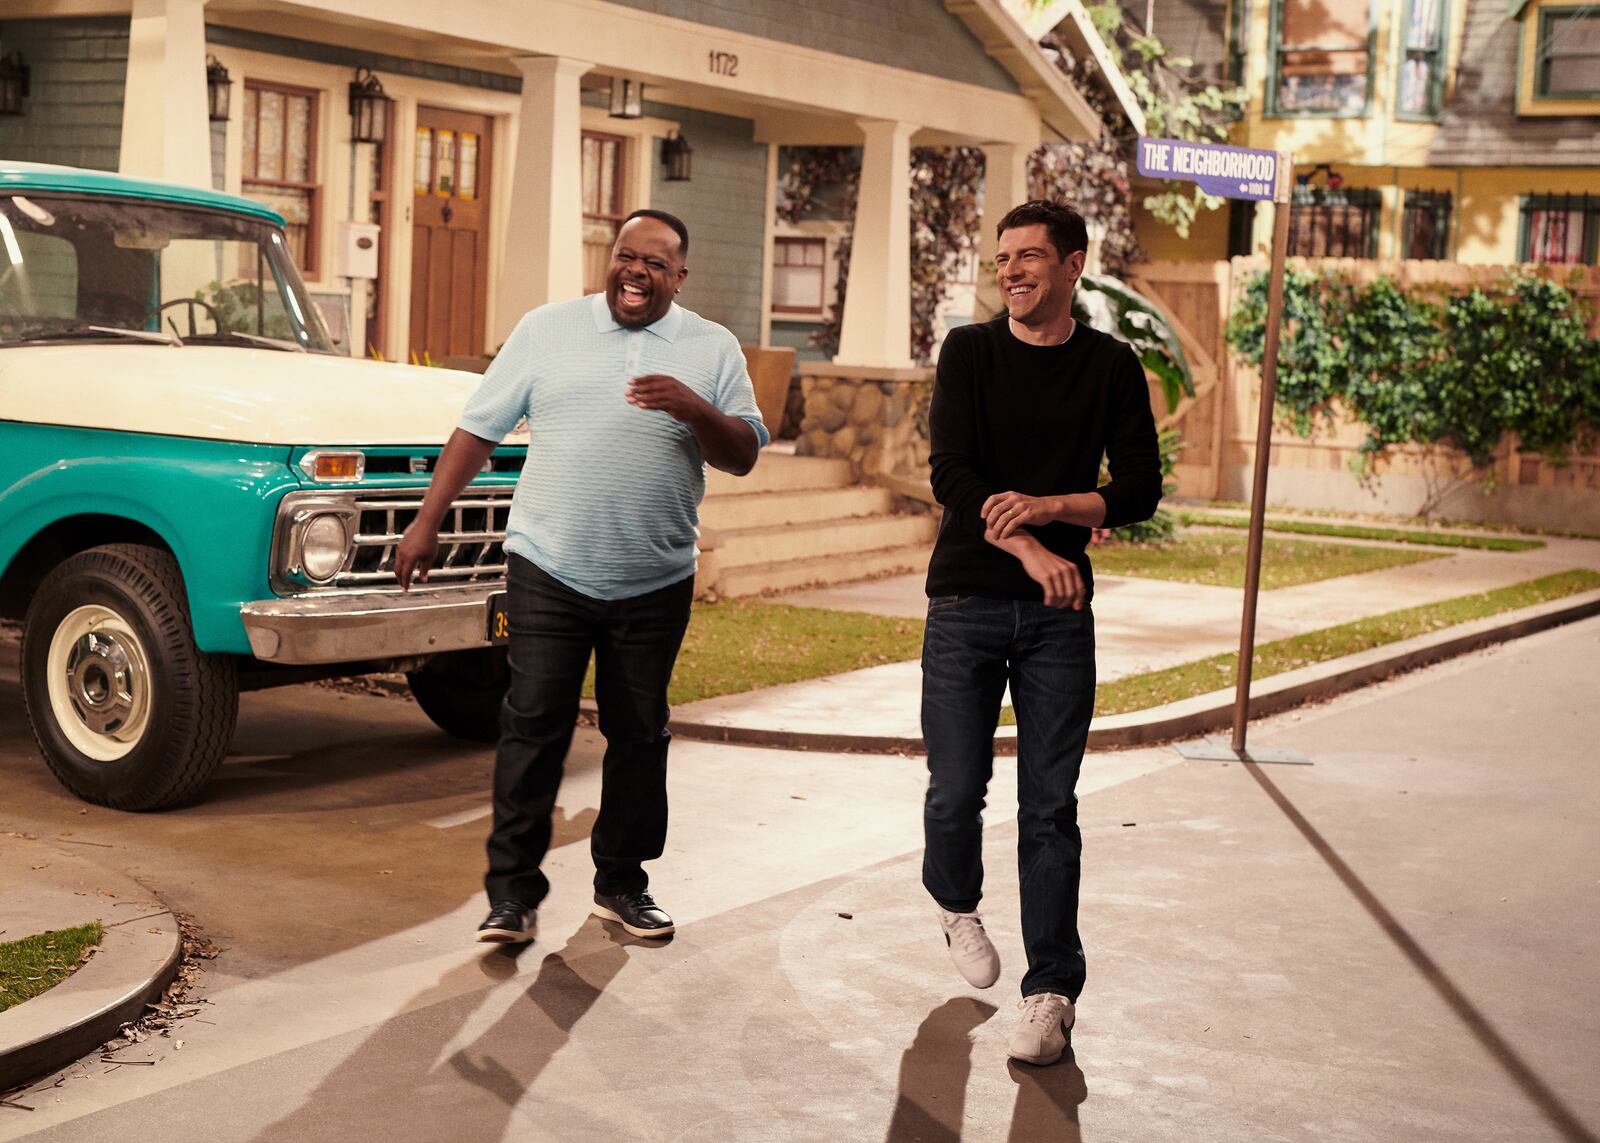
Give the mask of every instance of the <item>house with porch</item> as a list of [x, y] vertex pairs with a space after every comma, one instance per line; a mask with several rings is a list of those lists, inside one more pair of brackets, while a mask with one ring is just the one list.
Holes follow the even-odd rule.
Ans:
[[[823, 145], [860, 148], [861, 178], [840, 346], [831, 361], [807, 363], [844, 388], [874, 390], [852, 415], [882, 421], [909, 401], [895, 387], [927, 387], [910, 354], [910, 151], [915, 146], [972, 145], [986, 154], [986, 208], [992, 216], [1026, 197], [1025, 157], [1043, 142], [1093, 138], [1101, 123], [1082, 93], [1051, 63], [1015, 17], [1016, 0], [755, 0], [737, 5], [702, 0], [303, 0], [7, 0], [0, 12], [0, 155], [218, 187], [268, 203], [288, 220], [288, 234], [315, 300], [345, 353], [460, 365], [494, 351], [528, 308], [599, 289], [618, 221], [636, 208], [659, 207], [684, 217], [693, 237], [684, 305], [730, 328], [753, 351], [774, 344], [773, 323], [827, 284], [821, 251], [774, 226], [780, 148]], [[876, 460], [792, 458], [763, 477], [787, 502], [720, 506], [717, 485], [705, 511], [706, 543], [731, 569], [854, 550], [879, 555], [834, 575], [914, 567], [925, 551], [927, 521], [890, 517], [886, 491], [846, 489]], [[820, 578], [813, 567], [779, 579], [753, 575], [739, 592]], [[1110, 72], [1099, 77], [1126, 99], [1127, 88]]]

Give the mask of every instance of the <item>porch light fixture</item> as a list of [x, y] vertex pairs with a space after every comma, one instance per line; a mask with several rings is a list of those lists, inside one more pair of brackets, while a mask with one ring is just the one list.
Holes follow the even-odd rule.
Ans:
[[0, 59], [0, 114], [17, 115], [22, 114], [22, 100], [29, 95], [29, 81], [30, 71], [18, 52], [14, 51]]
[[611, 118], [626, 119], [637, 119], [642, 117], [642, 96], [643, 84], [633, 79], [614, 76], [611, 81], [609, 114]]
[[349, 86], [349, 105], [352, 122], [352, 141], [358, 143], [385, 143], [388, 116], [387, 107], [392, 100], [385, 94], [381, 83], [368, 67], [357, 67], [356, 78]]
[[690, 181], [691, 176], [692, 148], [680, 132], [669, 136], [663, 140], [661, 151], [661, 160], [666, 169], [665, 181]]
[[214, 56], [208, 56], [206, 74], [207, 78], [209, 119], [214, 122], [227, 122], [230, 117], [231, 80], [230, 73]]

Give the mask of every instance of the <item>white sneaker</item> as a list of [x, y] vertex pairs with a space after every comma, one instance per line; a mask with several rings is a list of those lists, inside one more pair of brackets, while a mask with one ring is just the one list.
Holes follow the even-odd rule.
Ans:
[[1067, 1034], [1075, 1020], [1074, 1004], [1066, 996], [1042, 991], [1024, 998], [1020, 1004], [1022, 1016], [1009, 1045], [1008, 1052], [1011, 1058], [1034, 1065], [1050, 1065], [1060, 1060], [1066, 1046]]
[[1000, 971], [1000, 963], [997, 951], [985, 930], [978, 913], [955, 913], [936, 906], [949, 951], [957, 968], [967, 982], [977, 988], [988, 988], [997, 981]]

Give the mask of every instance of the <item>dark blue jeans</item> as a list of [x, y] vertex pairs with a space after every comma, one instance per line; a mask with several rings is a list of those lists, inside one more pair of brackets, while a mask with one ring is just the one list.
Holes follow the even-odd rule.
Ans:
[[693, 593], [693, 576], [643, 596], [615, 601], [597, 600], [569, 588], [522, 557], [509, 556], [507, 607], [511, 680], [501, 714], [501, 734], [494, 767], [493, 820], [485, 885], [490, 901], [514, 900], [536, 908], [548, 893], [550, 883], [539, 868], [551, 844], [553, 811], [577, 717], [582, 685], [592, 650], [595, 660], [599, 727], [607, 743], [603, 761], [601, 806], [590, 836], [596, 889], [606, 894], [643, 890], [648, 882], [641, 863], [662, 856], [667, 828], [668, 682], [687, 626]]
[[925, 842], [923, 885], [943, 908], [963, 912], [976, 911], [982, 895], [982, 812], [993, 765], [993, 740], [1005, 687], [1009, 684], [1018, 728], [1018, 852], [1023, 937], [1028, 961], [1021, 994], [1049, 991], [1077, 999], [1085, 982], [1085, 960], [1077, 925], [1081, 855], [1075, 789], [1092, 713], [1096, 681], [1092, 612], [1047, 608], [1041, 603], [979, 597], [936, 597], [930, 600], [923, 652], [922, 724], [931, 777], [924, 808]]

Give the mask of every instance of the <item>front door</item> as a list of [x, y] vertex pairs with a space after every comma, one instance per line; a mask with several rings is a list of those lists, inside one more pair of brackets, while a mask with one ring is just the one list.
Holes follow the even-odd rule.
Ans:
[[488, 117], [422, 106], [418, 108], [415, 166], [413, 256], [411, 290], [410, 351], [415, 359], [435, 362], [450, 356], [479, 356], [485, 351], [489, 214], [487, 173], [491, 170], [491, 126]]

